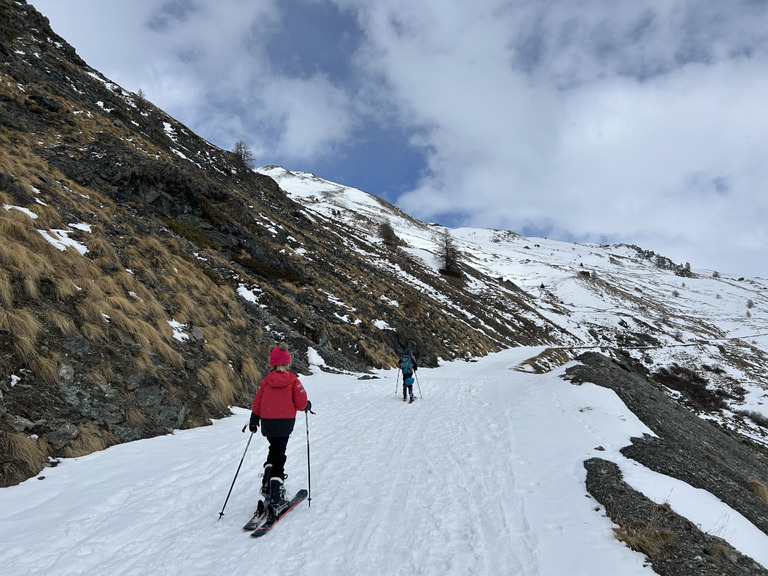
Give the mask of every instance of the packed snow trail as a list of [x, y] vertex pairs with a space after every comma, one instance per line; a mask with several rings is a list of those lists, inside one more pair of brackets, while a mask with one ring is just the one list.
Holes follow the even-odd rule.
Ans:
[[[301, 377], [317, 415], [309, 415], [312, 473], [311, 506], [303, 502], [263, 538], [256, 540], [241, 529], [256, 507], [267, 442], [259, 433], [254, 436], [222, 519], [220, 511], [249, 437], [240, 431], [249, 418], [247, 409], [234, 408], [235, 415], [206, 427], [121, 445], [61, 464], [18, 486], [0, 489], [0, 574], [17, 576], [47, 574], [60, 576], [96, 573], [110, 576], [244, 574], [325, 576], [454, 575], [542, 576], [611, 574], [652, 575], [641, 557], [613, 538], [611, 523], [585, 490], [583, 461], [596, 454], [626, 464], [617, 450], [647, 430], [611, 391], [587, 383], [577, 387], [561, 379], [562, 370], [542, 376], [510, 370], [539, 349], [514, 349], [469, 363], [459, 362], [417, 372], [424, 399], [403, 404], [401, 388], [395, 393], [396, 371], [379, 371], [371, 380], [321, 373]], [[288, 447], [287, 492], [307, 487], [306, 416], [300, 413]]]

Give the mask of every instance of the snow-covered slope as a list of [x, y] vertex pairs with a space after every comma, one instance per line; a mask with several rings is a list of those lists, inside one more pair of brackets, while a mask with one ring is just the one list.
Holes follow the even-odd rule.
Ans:
[[[564, 331], [559, 343], [543, 353], [538, 367], [551, 368], [587, 349], [626, 352], [653, 371], [672, 365], [691, 367], [708, 379], [710, 388], [721, 392], [731, 410], [768, 414], [768, 279], [736, 277], [673, 263], [662, 256], [635, 246], [568, 243], [541, 238], [526, 238], [509, 231], [463, 228], [448, 230], [465, 263], [486, 276], [467, 277], [465, 289], [479, 297], [487, 297], [512, 285], [525, 293], [532, 308]], [[330, 182], [309, 174], [272, 166], [256, 170], [275, 179], [291, 198], [303, 205], [308, 213], [339, 220], [375, 240], [381, 223], [388, 222], [402, 242], [401, 248], [436, 274], [440, 266], [437, 242], [445, 228], [415, 220], [390, 204], [363, 191]], [[730, 424], [764, 442], [766, 430], [737, 417]], [[510, 317], [524, 311], [510, 311]]]
[[518, 348], [469, 363], [456, 362], [418, 372], [421, 397], [412, 405], [404, 404], [396, 394], [397, 372], [377, 371], [378, 379], [358, 380], [354, 376], [320, 373], [302, 378], [317, 413], [309, 416], [309, 436], [302, 415], [288, 448], [288, 490], [307, 486], [307, 438], [310, 448], [312, 501], [296, 509], [265, 538], [256, 542], [240, 529], [258, 501], [259, 474], [267, 442], [255, 434], [221, 520], [219, 514], [249, 437], [240, 430], [247, 421], [247, 410], [236, 409], [233, 417], [216, 422], [212, 427], [181, 431], [169, 436], [123, 444], [76, 460], [65, 460], [40, 478], [0, 491], [0, 572], [18, 576], [45, 574], [70, 575], [92, 573], [128, 576], [150, 574], [259, 574], [356, 575], [525, 575], [653, 574], [642, 557], [614, 538], [611, 524], [595, 501], [585, 496], [583, 460], [595, 454], [618, 462], [629, 481], [660, 502], [667, 501], [704, 529], [720, 536], [768, 567], [768, 538], [707, 494], [651, 472], [622, 457], [618, 450], [634, 436], [649, 432], [609, 390], [588, 384], [574, 386], [559, 377], [563, 369], [541, 375], [511, 370], [541, 349]]

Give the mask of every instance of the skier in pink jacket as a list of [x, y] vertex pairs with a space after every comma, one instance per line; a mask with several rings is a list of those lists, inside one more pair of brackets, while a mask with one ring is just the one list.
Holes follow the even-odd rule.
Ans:
[[274, 505], [284, 500], [284, 468], [286, 460], [286, 448], [289, 437], [293, 430], [297, 412], [310, 410], [311, 406], [304, 388], [296, 374], [288, 370], [291, 360], [290, 354], [284, 342], [273, 348], [270, 354], [269, 364], [271, 370], [261, 382], [254, 397], [249, 426], [250, 432], [256, 432], [260, 424], [262, 433], [269, 442], [269, 450], [265, 464], [261, 492]]

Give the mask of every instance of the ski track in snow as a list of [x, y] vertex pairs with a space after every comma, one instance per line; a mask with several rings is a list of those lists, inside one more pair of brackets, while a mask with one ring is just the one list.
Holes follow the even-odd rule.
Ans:
[[[585, 490], [583, 461], [593, 455], [620, 460], [619, 448], [647, 430], [610, 390], [587, 384], [576, 387], [558, 377], [564, 369], [541, 376], [510, 370], [542, 349], [521, 348], [495, 354], [472, 363], [458, 362], [417, 372], [423, 397], [411, 404], [403, 403], [396, 371], [380, 371], [370, 380], [321, 373], [301, 377], [317, 415], [309, 415], [312, 500], [296, 507], [262, 539], [255, 540], [241, 529], [256, 507], [267, 441], [258, 433], [253, 436], [222, 518], [218, 517], [249, 438], [240, 431], [248, 419], [248, 409], [233, 408], [235, 415], [206, 427], [121, 445], [61, 464], [17, 486], [0, 490], [0, 573], [4, 576], [101, 574], [123, 576], [184, 574], [348, 576], [463, 575], [569, 576], [617, 573], [628, 576], [653, 574], [641, 557], [613, 538], [611, 523]], [[307, 487], [306, 415], [300, 413], [288, 447], [287, 492]]]

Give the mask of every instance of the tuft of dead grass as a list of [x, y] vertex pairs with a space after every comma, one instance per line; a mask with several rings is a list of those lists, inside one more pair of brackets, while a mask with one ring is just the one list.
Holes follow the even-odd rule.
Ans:
[[768, 505], [768, 487], [762, 482], [758, 480], [750, 480], [750, 491]]
[[53, 278], [55, 296], [58, 301], [62, 301], [75, 296], [78, 292], [77, 286], [72, 281], [70, 278], [60, 277]]
[[130, 426], [132, 426], [140, 428], [144, 426], [148, 423], [148, 419], [146, 415], [140, 410], [136, 407], [132, 406], [127, 409], [126, 414], [126, 423]]
[[261, 379], [261, 373], [254, 360], [250, 357], [243, 357], [241, 360], [241, 371], [240, 369], [241, 377], [246, 381], [252, 383], [258, 383]]
[[34, 342], [37, 338], [42, 327], [40, 323], [35, 316], [28, 309], [0, 309], [0, 327], [4, 327], [14, 338], [24, 338]]
[[79, 333], [75, 322], [70, 316], [50, 307], [43, 314], [44, 319], [47, 321], [47, 324], [51, 325], [60, 331], [64, 335], [73, 335]]
[[79, 432], [75, 438], [71, 440], [70, 444], [63, 449], [63, 456], [69, 458], [76, 458], [102, 450], [117, 443], [116, 437], [108, 431], [99, 429], [95, 424], [91, 424], [83, 426], [78, 426]]
[[66, 228], [58, 211], [50, 206], [39, 204], [33, 204], [28, 208], [38, 216], [35, 222], [37, 228], [46, 230]]
[[203, 331], [206, 337], [206, 341], [202, 349], [208, 354], [214, 357], [224, 363], [228, 362], [229, 357], [228, 355], [229, 347], [225, 341], [215, 337], [209, 337], [209, 335], [212, 330], [208, 329]]
[[135, 352], [132, 359], [133, 363], [137, 370], [154, 376], [157, 372], [157, 367], [154, 360], [150, 354], [146, 349], [140, 349]]
[[124, 293], [114, 278], [108, 275], [102, 275], [94, 280], [96, 285], [105, 295], [114, 296], [118, 297]]
[[13, 295], [13, 288], [10, 277], [4, 270], [0, 270], [0, 306], [7, 309], [13, 307], [14, 300]]
[[59, 366], [61, 358], [58, 354], [54, 354], [50, 357], [40, 355], [36, 355], [29, 360], [30, 367], [36, 376], [48, 384], [54, 384], [58, 382], [59, 376]]
[[105, 342], [107, 339], [107, 333], [103, 323], [84, 322], [80, 327], [81, 334], [92, 343], [96, 343]]
[[115, 249], [106, 238], [100, 237], [93, 237], [87, 244], [87, 248], [95, 263], [103, 270], [117, 270], [123, 268], [119, 258]]
[[215, 406], [222, 407], [226, 407], [235, 403], [238, 394], [231, 369], [228, 364], [215, 360], [198, 370], [197, 375], [200, 380], [208, 390], [210, 399]]
[[667, 503], [655, 506], [649, 521], [637, 520], [629, 524], [618, 522], [619, 526], [613, 530], [618, 539], [626, 543], [631, 549], [645, 554], [650, 557], [658, 557], [675, 537], [671, 531], [659, 528], [660, 519], [662, 514], [670, 509]]
[[91, 382], [95, 384], [111, 382], [114, 378], [115, 372], [112, 364], [103, 361], [99, 366], [91, 369], [88, 373], [88, 377]]
[[83, 321], [89, 323], [99, 324], [105, 322], [104, 313], [104, 307], [101, 300], [99, 300], [92, 298], [86, 298], [81, 304], [77, 306], [77, 311]]
[[0, 442], [5, 450], [14, 458], [23, 461], [32, 472], [32, 474], [36, 474], [43, 469], [43, 464], [50, 453], [50, 448], [47, 442], [34, 439], [22, 433], [10, 432], [0, 432]]

